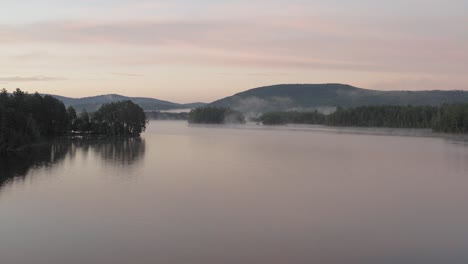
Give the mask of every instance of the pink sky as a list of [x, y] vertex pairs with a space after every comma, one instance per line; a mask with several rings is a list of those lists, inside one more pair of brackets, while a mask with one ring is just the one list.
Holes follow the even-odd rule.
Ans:
[[22, 2], [6, 0], [0, 13], [0, 87], [12, 90], [17, 87], [30, 92], [50, 93], [74, 97], [113, 93], [131, 96], [145, 96], [180, 102], [203, 101], [207, 102], [258, 86], [283, 83], [345, 83], [361, 87], [386, 90], [468, 89], [468, 16], [463, 12], [468, 6], [465, 1], [399, 1], [377, 5], [372, 1], [282, 1], [278, 0], [226, 1], [125, 1], [84, 1], [77, 3], [53, 0]]

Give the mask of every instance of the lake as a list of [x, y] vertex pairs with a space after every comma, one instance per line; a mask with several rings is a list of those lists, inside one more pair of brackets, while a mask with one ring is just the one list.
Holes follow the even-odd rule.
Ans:
[[4, 160], [0, 164], [0, 264], [106, 263], [233, 264], [388, 263], [468, 263], [468, 142], [448, 137], [431, 137], [424, 131], [355, 129], [338, 129], [302, 126], [292, 127], [265, 127], [252, 124], [236, 126], [191, 126], [181, 121], [156, 121], [150, 123], [141, 139], [113, 141], [68, 141], [38, 146], [22, 156]]

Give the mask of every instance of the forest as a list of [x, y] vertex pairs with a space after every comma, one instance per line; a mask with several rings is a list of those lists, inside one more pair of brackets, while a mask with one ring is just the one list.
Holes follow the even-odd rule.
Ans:
[[228, 108], [216, 107], [200, 107], [191, 110], [189, 114], [188, 119], [189, 123], [202, 124], [229, 124], [229, 123], [233, 124], [235, 123], [240, 124], [245, 123], [245, 118], [243, 114], [237, 111]]
[[78, 115], [73, 107], [66, 107], [60, 100], [48, 95], [43, 96], [37, 93], [33, 94], [26, 93], [18, 89], [10, 95], [4, 88], [0, 93], [0, 152], [4, 152], [13, 151], [25, 146], [62, 136], [89, 135], [94, 135], [124, 137], [135, 137], [140, 135], [146, 128], [146, 118], [142, 108], [130, 101], [124, 101], [102, 105], [96, 112], [92, 113], [83, 112]]
[[171, 112], [151, 111], [145, 113], [148, 120], [188, 120], [189, 113], [187, 112], [171, 113]]
[[[137, 137], [145, 130], [147, 122], [145, 113], [140, 106], [128, 100], [106, 104], [102, 105], [96, 112], [90, 113], [84, 111], [78, 114], [72, 106], [66, 108], [61, 101], [49, 95], [29, 94], [18, 89], [10, 94], [4, 88], [0, 93], [0, 152], [6, 152], [56, 137], [81, 135], [92, 136], [97, 135], [115, 137]], [[431, 129], [435, 132], [450, 133], [468, 133], [468, 104], [447, 104], [440, 106], [402, 106], [388, 105], [347, 108], [338, 107], [336, 111], [328, 115], [323, 114], [317, 111], [309, 112], [271, 112], [263, 114], [255, 120], [266, 125], [297, 124], [312, 124], [336, 126], [379, 127], [404, 128], [422, 128]], [[202, 107], [193, 109], [189, 113], [175, 114], [179, 119], [188, 119], [189, 123], [212, 124], [245, 123], [245, 118], [243, 114], [228, 108], [216, 107]], [[155, 118], [169, 118], [168, 114], [156, 112], [150, 115]]]
[[433, 106], [395, 106], [391, 105], [377, 106], [364, 106], [352, 108], [346, 108], [338, 107], [336, 111], [328, 115], [323, 114], [316, 111], [312, 112], [270, 112], [262, 115], [256, 120], [266, 125], [297, 124], [313, 124], [333, 126], [379, 127], [402, 128], [422, 128], [431, 129], [435, 132], [450, 133], [468, 133], [468, 104], [447, 104], [439, 107]]
[[262, 115], [258, 118], [253, 120], [256, 121], [261, 122], [266, 125], [270, 125], [293, 124], [325, 124], [326, 115], [318, 112], [319, 111], [307, 112], [290, 111], [288, 112], [269, 112]]

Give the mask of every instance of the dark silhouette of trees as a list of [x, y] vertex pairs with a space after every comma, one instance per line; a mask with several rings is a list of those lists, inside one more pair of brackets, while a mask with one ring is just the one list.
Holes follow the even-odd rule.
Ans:
[[77, 121], [78, 117], [75, 109], [71, 106], [70, 105], [67, 109], [67, 113], [69, 121], [68, 126], [68, 131], [73, 131], [77, 130]]
[[93, 127], [91, 123], [90, 117], [87, 111], [85, 110], [77, 116], [75, 129], [72, 131], [78, 132], [83, 134], [90, 133], [93, 129]]
[[151, 111], [153, 112], [146, 112], [147, 119], [152, 120], [188, 120], [189, 116], [189, 114], [188, 112], [170, 113], [172, 112]]
[[18, 89], [10, 95], [4, 88], [0, 94], [0, 151], [12, 150], [24, 145], [28, 145], [43, 139], [47, 139], [62, 135], [67, 131], [68, 123], [68, 116], [64, 104], [57, 99], [51, 96], [41, 96], [37, 93], [32, 95], [25, 93]]
[[468, 104], [458, 104], [456, 105], [443, 105], [439, 110], [435, 116], [433, 122], [433, 127], [434, 131], [438, 132], [449, 133], [468, 133]]
[[433, 118], [438, 111], [438, 107], [428, 106], [361, 106], [363, 107], [350, 108], [346, 109], [342, 108], [338, 108], [335, 112], [326, 117], [326, 125], [337, 126], [348, 126], [371, 127], [411, 128], [431, 128]]
[[309, 112], [301, 112], [293, 111], [291, 112], [272, 112], [263, 114], [260, 118], [260, 120], [263, 124], [270, 125], [293, 124], [324, 124], [326, 117], [325, 115], [318, 112], [319, 111]]
[[139, 136], [146, 129], [146, 118], [142, 108], [130, 101], [123, 101], [104, 105], [96, 112], [90, 115], [86, 111], [78, 115], [73, 107], [65, 108], [65, 104], [50, 95], [42, 96], [37, 93], [33, 94], [28, 94], [18, 89], [10, 95], [4, 88], [0, 93], [0, 152], [4, 152], [16, 150], [21, 147], [30, 145], [33, 143], [62, 136], [68, 133], [76, 134], [77, 133], [94, 135], [94, 134], [110, 136], [127, 137]]
[[129, 100], [125, 101], [117, 102], [102, 105], [93, 115], [91, 122], [91, 126], [94, 133], [112, 136], [138, 136], [145, 130], [147, 121], [143, 109], [138, 105]]
[[403, 128], [422, 128], [431, 129], [435, 132], [452, 133], [468, 133], [468, 104], [455, 104], [451, 105], [444, 105], [439, 107], [431, 106], [365, 106], [353, 108], [346, 108], [338, 107], [334, 113], [327, 115], [316, 112], [275, 112], [265, 113], [257, 119], [265, 125], [292, 124], [314, 124], [334, 126], [376, 127]]
[[232, 110], [228, 108], [208, 107], [202, 107], [196, 108], [191, 110], [189, 114], [188, 119], [189, 123], [210, 124], [215, 124], [236, 123], [245, 123], [245, 118], [243, 114], [239, 112]]

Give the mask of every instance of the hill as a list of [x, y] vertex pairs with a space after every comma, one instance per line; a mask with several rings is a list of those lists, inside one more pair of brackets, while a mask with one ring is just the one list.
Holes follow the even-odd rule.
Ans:
[[300, 111], [317, 109], [325, 112], [330, 111], [338, 106], [345, 107], [352, 107], [368, 105], [431, 105], [435, 106], [447, 103], [464, 103], [468, 102], [468, 91], [457, 91], [459, 90], [445, 91], [438, 90], [430, 91], [383, 91], [364, 89], [342, 84], [284, 84], [251, 89], [211, 103], [210, 106], [227, 107], [246, 113], [262, 113], [272, 111], [281, 111], [296, 110]]
[[139, 105], [146, 111], [160, 110], [183, 109], [192, 108], [206, 105], [203, 103], [179, 104], [177, 103], [151, 98], [139, 97], [128, 97], [120, 95], [114, 94], [107, 95], [102, 95], [89, 97], [79, 98], [72, 98], [55, 95], [51, 95], [62, 101], [67, 107], [72, 105], [79, 113], [86, 109], [89, 112], [93, 112], [97, 110], [101, 105], [114, 102], [121, 101], [129, 100]]

